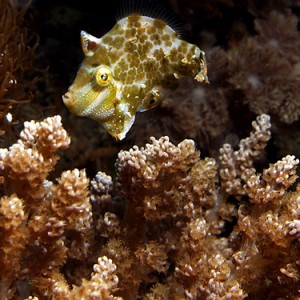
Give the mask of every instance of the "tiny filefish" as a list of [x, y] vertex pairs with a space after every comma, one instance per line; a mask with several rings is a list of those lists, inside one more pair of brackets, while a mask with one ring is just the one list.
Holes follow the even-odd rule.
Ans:
[[141, 112], [155, 107], [167, 96], [169, 91], [177, 87], [179, 79], [186, 76], [193, 76], [198, 82], [208, 82], [205, 53], [196, 46], [180, 39], [178, 34], [164, 21], [137, 14], [132, 14], [116, 22], [115, 26], [101, 38], [97, 38], [83, 31], [81, 33], [82, 48], [85, 56], [74, 82], [63, 97], [63, 101], [70, 111], [76, 115], [88, 117], [97, 121], [117, 140], [123, 139], [134, 122], [136, 112]]

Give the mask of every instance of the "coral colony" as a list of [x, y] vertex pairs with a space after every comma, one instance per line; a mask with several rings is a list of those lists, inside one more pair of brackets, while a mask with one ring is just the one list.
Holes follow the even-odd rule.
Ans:
[[[84, 170], [65, 171], [54, 183], [48, 178], [58, 159], [57, 150], [67, 148], [71, 140], [62, 126], [60, 116], [48, 118], [41, 122], [26, 122], [17, 143], [7, 149], [1, 149], [0, 156], [3, 183], [10, 194], [2, 197], [0, 209], [1, 247], [2, 256], [1, 263], [2, 293], [15, 293], [14, 286], [18, 280], [27, 281], [41, 299], [135, 299], [141, 294], [146, 299], [220, 299], [224, 298], [243, 299], [252, 291], [261, 288], [257, 278], [263, 276], [287, 293], [290, 284], [297, 286], [299, 265], [298, 258], [299, 247], [296, 241], [300, 235], [300, 187], [293, 192], [287, 190], [295, 182], [298, 160], [294, 156], [288, 155], [259, 173], [252, 164], [261, 157], [270, 138], [270, 116], [261, 114], [252, 124], [253, 130], [249, 137], [240, 141], [238, 149], [234, 151], [228, 143], [220, 149], [219, 163], [213, 158], [202, 159], [192, 140], [184, 140], [176, 146], [169, 141], [168, 137], [152, 138], [150, 144], [140, 148], [135, 146], [128, 151], [121, 151], [116, 162], [117, 177], [113, 184], [111, 177], [100, 171], [90, 183]], [[116, 204], [113, 195], [117, 195], [126, 201], [126, 210], [123, 217], [111, 211]], [[70, 287], [61, 272], [64, 265], [75, 276], [84, 276]], [[238, 221], [229, 237], [222, 236], [226, 223], [234, 218]], [[243, 197], [249, 201], [240, 202], [238, 207], [227, 202], [228, 196]], [[81, 265], [78, 270], [64, 264], [68, 261], [75, 261]], [[94, 261], [93, 273], [89, 276], [90, 262]], [[151, 281], [151, 289], [140, 287]]]

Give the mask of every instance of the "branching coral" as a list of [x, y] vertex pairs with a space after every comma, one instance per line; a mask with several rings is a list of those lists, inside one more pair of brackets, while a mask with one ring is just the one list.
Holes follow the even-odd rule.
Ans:
[[61, 118], [58, 116], [46, 119], [44, 122], [38, 123], [33, 121], [24, 123], [24, 129], [21, 133], [20, 138], [17, 143], [11, 146], [9, 150], [5, 149], [1, 149], [0, 154], [0, 162], [2, 171], [5, 178], [4, 184], [5, 188], [8, 192], [13, 189], [20, 197], [28, 199], [27, 206], [35, 206], [37, 202], [49, 192], [47, 188], [51, 184], [46, 179], [50, 171], [52, 171], [59, 157], [54, 153], [59, 149], [63, 149], [68, 147], [70, 140], [66, 132], [62, 127]]
[[259, 159], [262, 154], [271, 135], [270, 130], [271, 125], [270, 122], [270, 117], [267, 115], [262, 115], [256, 119], [258, 120], [252, 123], [253, 131], [249, 137], [240, 141], [239, 146], [239, 150], [235, 151], [234, 152], [230, 144], [224, 144], [220, 151], [220, 160], [221, 166], [220, 175], [222, 179], [222, 185], [226, 192], [233, 195], [243, 195], [247, 192], [244, 189], [244, 184], [255, 172], [253, 165], [254, 160]]
[[[220, 164], [213, 158], [202, 159], [192, 140], [184, 140], [176, 146], [166, 136], [159, 139], [151, 138], [151, 143], [120, 152], [116, 164], [116, 180], [99, 171], [90, 184], [84, 170], [65, 171], [56, 182], [49, 181], [48, 176], [58, 159], [56, 151], [67, 147], [71, 141], [62, 126], [60, 117], [53, 117], [40, 122], [27, 122], [18, 142], [8, 149], [1, 149], [1, 168], [3, 185], [8, 195], [1, 197], [0, 214], [1, 253], [6, 259], [1, 262], [1, 294], [8, 298], [37, 296], [43, 299], [237, 299], [269, 297], [298, 297], [298, 291], [300, 266], [298, 256], [300, 248], [300, 226], [299, 183], [294, 191], [288, 191], [296, 180], [296, 168], [299, 161], [290, 154], [260, 172], [255, 169], [255, 162], [261, 157], [270, 137], [270, 116], [261, 114], [252, 124], [253, 130], [248, 138], [241, 140], [236, 151], [229, 145], [224, 145], [220, 150]], [[20, 281], [25, 287], [22, 291], [17, 287]], [[260, 278], [266, 278], [263, 284]]]
[[[254, 132], [246, 139], [240, 142], [238, 151], [232, 152], [230, 145], [225, 145], [220, 150], [222, 166], [220, 172], [223, 188], [231, 195], [245, 195], [249, 201], [240, 204], [238, 210], [238, 223], [231, 236], [233, 244], [238, 239], [239, 249], [233, 255], [233, 261], [236, 266], [236, 276], [240, 276], [242, 285], [247, 291], [251, 286], [253, 294], [269, 289], [255, 284], [257, 277], [265, 277], [270, 283], [274, 290], [270, 289], [267, 294], [272, 297], [286, 294], [293, 284], [298, 285], [299, 262], [296, 255], [299, 250], [299, 243], [294, 235], [298, 233], [299, 183], [296, 192], [286, 192], [296, 180], [296, 168], [299, 162], [294, 156], [288, 155], [274, 164], [270, 164], [269, 168], [263, 170], [262, 175], [253, 168], [253, 158], [257, 159], [262, 152], [270, 135], [269, 129], [270, 125], [268, 116], [262, 114], [253, 124]], [[293, 295], [297, 296], [299, 292], [295, 290]], [[276, 287], [278, 283], [280, 287]]]
[[13, 297], [14, 292], [9, 289], [13, 281], [14, 275], [20, 271], [20, 262], [22, 258], [22, 251], [25, 247], [26, 240], [28, 237], [28, 231], [25, 224], [26, 224], [27, 215], [24, 211], [23, 201], [14, 194], [10, 196], [2, 197], [0, 205], [0, 252], [1, 258], [0, 262], [1, 272], [0, 280], [1, 284], [1, 298], [3, 299]]
[[[270, 137], [270, 117], [262, 114], [253, 124], [253, 131], [249, 137], [241, 141], [237, 151], [229, 151], [229, 144], [220, 149], [221, 159], [220, 174], [223, 191], [218, 189], [216, 162], [211, 159], [201, 160], [191, 141], [187, 140], [174, 147], [167, 138], [152, 139], [152, 143], [140, 148], [136, 147], [119, 154], [117, 181], [117, 186], [126, 203], [126, 211], [121, 224], [113, 223], [124, 232], [118, 238], [123, 242], [115, 243], [112, 251], [112, 244], [108, 243], [105, 253], [114, 260], [122, 261], [119, 256], [136, 256], [140, 268], [144, 269], [143, 280], [135, 264], [136, 259], [126, 264], [127, 268], [118, 274], [119, 278], [124, 278], [124, 271], [138, 281], [145, 280], [145, 274], [153, 285], [150, 291], [143, 296], [147, 299], [168, 299], [172, 298], [191, 299], [243, 299], [248, 295], [256, 298], [257, 293], [273, 296], [276, 292], [281, 295], [298, 295], [297, 289], [289, 293], [287, 283], [297, 285], [299, 267], [296, 253], [299, 247], [294, 235], [299, 234], [297, 192], [286, 192], [296, 179], [295, 170], [298, 160], [291, 156], [286, 157], [264, 170], [261, 176], [255, 169], [254, 162], [260, 158]], [[225, 233], [226, 220], [232, 220], [232, 216], [237, 218], [237, 223], [228, 238], [218, 236]], [[225, 201], [230, 196], [249, 200], [239, 203], [236, 208]], [[134, 286], [130, 290], [128, 284], [124, 287], [121, 280], [119, 285], [125, 296], [132, 295]], [[267, 276], [271, 286], [254, 284], [254, 280]], [[155, 270], [161, 275], [155, 278]], [[118, 251], [117, 245], [123, 250]], [[127, 245], [126, 252], [123, 245]], [[284, 258], [281, 262], [280, 255]]]
[[98, 263], [93, 266], [94, 271], [91, 276], [90, 280], [83, 279], [81, 286], [74, 286], [71, 291], [68, 285], [60, 274], [56, 274], [51, 278], [46, 279], [45, 285], [47, 285], [49, 290], [49, 295], [53, 299], [61, 300], [70, 299], [75, 300], [80, 299], [91, 300], [98, 299], [115, 300], [119, 300], [123, 298], [112, 296], [111, 293], [116, 289], [118, 282], [118, 278], [115, 274], [116, 266], [111, 260], [104, 256], [98, 258]]
[[[233, 235], [233, 240], [237, 238], [242, 240], [240, 248], [233, 256], [237, 269], [237, 274], [240, 274], [243, 284], [248, 290], [251, 285], [253, 291], [262, 291], [261, 287], [255, 284], [257, 277], [263, 277], [270, 282], [274, 289], [267, 292], [270, 298], [281, 295], [283, 296], [287, 294], [292, 285], [298, 286], [299, 262], [297, 256], [299, 249], [299, 242], [293, 234], [297, 234], [297, 226], [299, 215], [298, 211], [299, 185], [297, 191], [288, 193], [286, 191], [294, 182], [296, 178], [295, 171], [297, 164], [300, 162], [292, 156], [287, 156], [263, 171], [263, 174], [256, 174], [251, 176], [246, 183], [244, 188], [249, 198], [250, 203], [241, 204], [238, 210], [238, 224]], [[298, 297], [298, 292], [296, 287], [292, 294]], [[234, 235], [240, 230], [238, 237]]]
[[[64, 172], [56, 185], [47, 179], [49, 173], [54, 167], [58, 159], [57, 150], [67, 148], [71, 140], [62, 126], [60, 117], [56, 116], [38, 123], [33, 121], [25, 123], [18, 142], [8, 149], [1, 149], [1, 171], [5, 191], [12, 195], [1, 199], [3, 235], [7, 235], [6, 231], [10, 232], [12, 240], [16, 244], [13, 250], [8, 252], [9, 248], [4, 242], [1, 249], [11, 257], [6, 261], [7, 267], [1, 269], [1, 275], [5, 280], [6, 284], [1, 284], [1, 288], [9, 290], [14, 280], [23, 278], [27, 276], [31, 277], [34, 286], [37, 277], [43, 277], [62, 266], [68, 257], [86, 257], [90, 238], [89, 232], [91, 224], [91, 207], [88, 196], [88, 186], [89, 182], [84, 171], [75, 170]], [[6, 203], [14, 203], [9, 211]], [[20, 237], [17, 232], [11, 232], [15, 227], [21, 235]], [[12, 252], [17, 250], [18, 256]], [[10, 225], [10, 219], [15, 221]]]

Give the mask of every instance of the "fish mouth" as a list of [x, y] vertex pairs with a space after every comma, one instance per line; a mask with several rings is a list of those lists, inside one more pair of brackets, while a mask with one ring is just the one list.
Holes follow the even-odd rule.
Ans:
[[76, 100], [74, 96], [73, 92], [69, 91], [62, 96], [62, 97], [64, 104], [68, 107], [73, 107], [75, 104]]

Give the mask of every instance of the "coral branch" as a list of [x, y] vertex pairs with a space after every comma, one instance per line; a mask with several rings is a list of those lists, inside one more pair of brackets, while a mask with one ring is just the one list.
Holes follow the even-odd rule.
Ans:
[[270, 121], [270, 116], [263, 114], [257, 118], [257, 120], [252, 123], [253, 130], [248, 138], [241, 140], [239, 144], [239, 150], [233, 151], [232, 147], [228, 144], [224, 144], [220, 151], [220, 156], [219, 156], [221, 167], [220, 174], [222, 181], [222, 185], [227, 193], [237, 195], [244, 195], [245, 193], [243, 186], [246, 181], [256, 172], [253, 166], [253, 162], [262, 156], [265, 147], [271, 136], [270, 129], [271, 126]]

